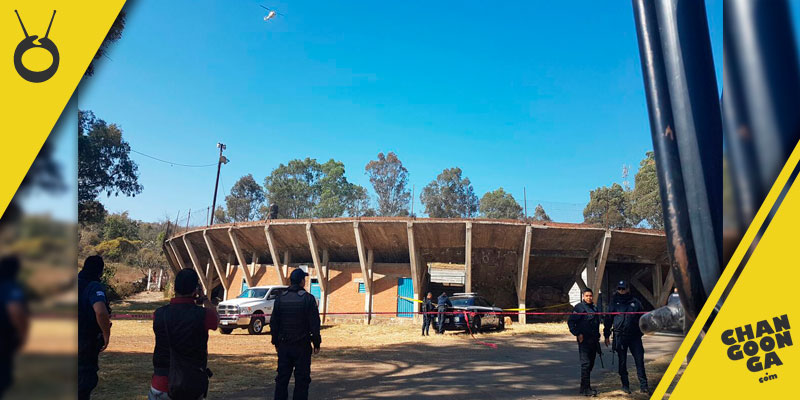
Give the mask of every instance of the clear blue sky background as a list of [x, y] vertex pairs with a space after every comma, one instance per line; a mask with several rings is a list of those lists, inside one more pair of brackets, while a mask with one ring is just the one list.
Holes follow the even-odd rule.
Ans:
[[[471, 181], [478, 196], [502, 186], [522, 204], [523, 187], [527, 188], [529, 214], [539, 202], [556, 221], [580, 222], [590, 189], [620, 181], [623, 163], [631, 166], [630, 184], [642, 158], [652, 148], [631, 3], [627, 1], [529, 2], [430, 2], [394, 3], [367, 1], [327, 2], [317, 1], [265, 2], [285, 15], [265, 23], [259, 1], [132, 1], [128, 7], [128, 22], [122, 38], [92, 77], [79, 86], [78, 106], [120, 126], [134, 150], [179, 163], [204, 164], [216, 162], [216, 142], [226, 142], [231, 163], [223, 167], [220, 200], [240, 176], [251, 173], [260, 184], [275, 166], [295, 158], [337, 159], [345, 163], [349, 181], [371, 188], [363, 167], [380, 152], [395, 151], [409, 171], [411, 184], [416, 186], [415, 210], [422, 216], [419, 191], [445, 168], [459, 166]], [[128, 210], [133, 218], [154, 221], [210, 206], [216, 169], [175, 167], [134, 154], [144, 191], [136, 197], [102, 199], [111, 212]], [[722, 74], [722, 0], [706, 1], [720, 90]], [[204, 213], [193, 223], [204, 223]]]

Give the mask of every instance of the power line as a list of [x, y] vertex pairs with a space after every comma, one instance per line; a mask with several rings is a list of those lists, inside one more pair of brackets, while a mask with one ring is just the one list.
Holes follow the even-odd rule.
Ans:
[[130, 150], [133, 152], [149, 158], [165, 163], [169, 164], [172, 166], [190, 167], [195, 168], [208, 167], [215, 166], [217, 165], [216, 161], [215, 163], [200, 165], [195, 165], [185, 164], [164, 160], [132, 149]]

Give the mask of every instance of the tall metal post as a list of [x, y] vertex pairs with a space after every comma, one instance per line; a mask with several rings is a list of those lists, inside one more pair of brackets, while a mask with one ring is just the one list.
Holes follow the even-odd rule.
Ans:
[[675, 129], [655, 7], [652, 1], [644, 0], [632, 0], [643, 76], [653, 144], [668, 250], [676, 286], [681, 294], [680, 298], [691, 322], [703, 306], [706, 297], [700, 276], [690, 223]]
[[704, 290], [707, 295], [711, 292], [721, 274], [722, 243], [722, 126], [717, 86], [704, 1], [656, 0], [655, 6], [673, 117], [675, 124], [674, 132], [678, 146], [691, 230]]
[[[744, 223], [745, 228], [763, 200], [800, 137], [800, 69], [789, 3], [784, 0], [759, 1], [745, 0], [726, 1], [723, 12], [724, 60], [724, 97], [727, 143], [731, 152], [731, 161], [756, 161], [746, 166], [752, 171], [749, 175], [738, 167], [731, 172], [745, 173], [743, 177], [734, 177], [735, 182], [757, 186], [753, 187], [743, 186], [744, 190], [754, 191], [757, 197], [750, 206], [754, 209]], [[739, 140], [752, 148], [740, 150], [732, 148], [731, 137], [747, 135]], [[755, 182], [744, 182], [741, 180], [756, 178]], [[752, 160], [742, 159], [751, 156]]]

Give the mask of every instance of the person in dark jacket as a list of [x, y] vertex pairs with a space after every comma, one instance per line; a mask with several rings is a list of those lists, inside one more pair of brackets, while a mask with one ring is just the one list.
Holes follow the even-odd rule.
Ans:
[[5, 392], [9, 389], [13, 382], [13, 364], [14, 356], [24, 344], [27, 338], [30, 319], [24, 292], [17, 280], [20, 265], [19, 258], [12, 256], [0, 258], [0, 398], [3, 398]]
[[627, 369], [627, 353], [629, 349], [634, 359], [641, 391], [646, 394], [650, 393], [644, 365], [644, 350], [642, 340], [643, 334], [639, 327], [639, 321], [643, 307], [639, 300], [630, 294], [628, 283], [623, 280], [618, 282], [617, 291], [609, 306], [608, 313], [637, 313], [635, 314], [606, 314], [604, 322], [604, 328], [605, 346], [609, 346], [609, 338], [613, 329], [614, 339], [614, 344], [611, 349], [618, 354], [619, 375], [621, 379], [622, 389], [625, 393], [631, 393]]
[[567, 321], [570, 332], [575, 336], [578, 343], [579, 356], [581, 369], [581, 377], [579, 394], [589, 396], [594, 396], [598, 393], [590, 385], [590, 378], [591, 374], [599, 348], [600, 334], [599, 328], [601, 317], [595, 313], [598, 311], [593, 303], [593, 291], [587, 288], [583, 290], [582, 301], [575, 306], [572, 314]]
[[293, 393], [293, 399], [298, 400], [308, 399], [308, 389], [311, 381], [310, 370], [312, 350], [312, 344], [314, 355], [319, 353], [321, 344], [319, 311], [314, 296], [304, 290], [305, 278], [308, 274], [300, 269], [295, 269], [290, 276], [291, 285], [283, 294], [276, 298], [270, 320], [270, 327], [272, 338], [272, 343], [276, 348], [278, 359], [275, 393], [274, 398], [280, 400], [288, 399], [288, 384], [294, 371], [295, 385]]
[[426, 297], [423, 302], [422, 307], [423, 317], [422, 336], [429, 335], [429, 328], [433, 321], [433, 312], [435, 308], [432, 301], [433, 297], [431, 292], [428, 292]]
[[437, 319], [438, 325], [437, 334], [444, 334], [444, 324], [446, 316], [446, 312], [448, 307], [452, 307], [452, 304], [449, 299], [445, 292], [442, 292], [437, 301]]
[[[175, 352], [174, 356], [182, 358], [182, 363], [207, 371], [207, 354], [208, 331], [216, 329], [219, 321], [218, 313], [208, 298], [202, 294], [202, 290], [199, 286], [199, 275], [192, 269], [182, 269], [176, 276], [174, 284], [175, 297], [170, 300], [170, 304], [156, 309], [153, 321], [153, 330], [155, 337], [155, 345], [153, 353], [153, 364], [154, 368], [148, 400], [170, 400], [169, 376], [171, 352]], [[194, 400], [205, 395], [194, 394], [207, 392], [208, 384], [206, 375], [193, 384], [188, 392], [197, 392], [190, 395]]]
[[98, 385], [99, 353], [105, 350], [109, 344], [111, 331], [110, 311], [104, 285], [100, 282], [104, 268], [104, 262], [101, 257], [95, 255], [87, 258], [78, 276], [78, 323], [78, 400], [90, 400], [91, 392]]

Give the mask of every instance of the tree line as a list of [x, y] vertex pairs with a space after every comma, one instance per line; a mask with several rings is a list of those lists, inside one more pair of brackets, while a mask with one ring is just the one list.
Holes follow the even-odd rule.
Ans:
[[[315, 159], [293, 160], [274, 169], [261, 185], [249, 174], [242, 177], [235, 183], [225, 198], [225, 205], [215, 209], [215, 219], [220, 222], [238, 222], [267, 219], [270, 205], [278, 205], [278, 218], [321, 218], [371, 216], [411, 216], [411, 193], [408, 182], [408, 171], [395, 153], [379, 154], [365, 166], [364, 171], [368, 176], [375, 198], [375, 203], [365, 187], [349, 182], [346, 177], [344, 163], [332, 159], [322, 164]], [[608, 187], [600, 187], [590, 192], [590, 200], [584, 210], [584, 222], [611, 228], [640, 226], [644, 221], [650, 227], [664, 229], [653, 152], [648, 152], [640, 164], [633, 189], [616, 183]], [[512, 195], [501, 188], [488, 192], [478, 199], [470, 180], [459, 167], [446, 168], [422, 189], [419, 197], [426, 215], [433, 218], [466, 218], [479, 217], [495, 219], [525, 219], [523, 208]], [[529, 220], [538, 221], [552, 221], [543, 206], [538, 204]]]
[[[365, 165], [364, 172], [368, 177], [374, 197], [365, 187], [348, 181], [344, 163], [333, 159], [323, 162], [310, 158], [292, 160], [277, 167], [259, 184], [251, 173], [238, 179], [220, 206], [214, 212], [215, 220], [221, 222], [238, 222], [267, 219], [272, 204], [277, 205], [279, 218], [321, 218], [373, 216], [411, 216], [411, 191], [409, 185], [409, 172], [395, 152], [379, 154]], [[98, 199], [99, 194], [136, 196], [143, 188], [138, 182], [138, 166], [129, 158], [130, 146], [122, 137], [122, 129], [95, 117], [90, 111], [80, 111], [79, 116], [79, 220], [83, 223], [102, 223], [107, 213]], [[584, 223], [612, 228], [642, 226], [662, 229], [664, 225], [653, 151], [647, 152], [636, 173], [634, 187], [617, 183], [590, 191], [590, 199], [583, 211]], [[523, 208], [515, 198], [501, 187], [477, 197], [470, 180], [458, 166], [443, 170], [421, 190], [419, 197], [426, 215], [433, 218], [460, 218], [525, 219]], [[539, 203], [528, 220], [547, 221], [552, 220]]]

